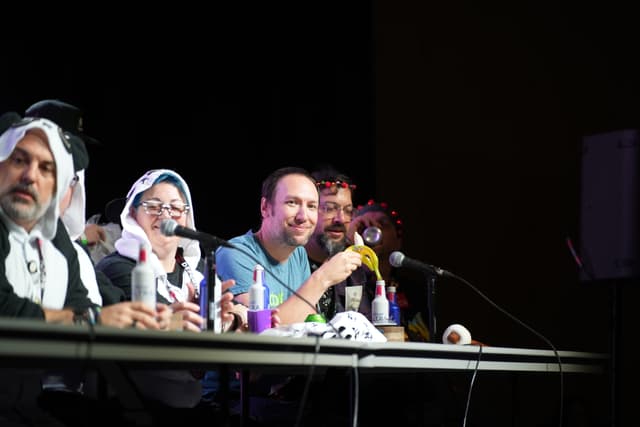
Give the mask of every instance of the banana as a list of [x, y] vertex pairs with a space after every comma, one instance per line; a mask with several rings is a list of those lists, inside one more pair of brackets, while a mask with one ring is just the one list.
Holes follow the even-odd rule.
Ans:
[[354, 245], [358, 246], [362, 246], [365, 244], [363, 239], [361, 235], [356, 231], [355, 230], [353, 241]]
[[345, 249], [360, 253], [362, 261], [371, 271], [375, 272], [377, 280], [383, 280], [379, 270], [379, 261], [376, 253], [369, 247], [365, 245], [357, 245], [352, 245]]

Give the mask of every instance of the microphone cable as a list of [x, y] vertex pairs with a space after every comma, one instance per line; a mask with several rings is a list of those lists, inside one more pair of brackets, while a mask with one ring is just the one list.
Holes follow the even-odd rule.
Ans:
[[467, 418], [470, 405], [472, 391], [477, 375], [482, 353], [482, 347], [484, 346], [479, 346], [478, 358], [477, 358], [469, 389], [465, 406], [465, 411], [463, 421], [463, 427], [466, 427], [467, 422]]
[[315, 346], [314, 356], [308, 372], [299, 406], [295, 424], [295, 427], [300, 427], [305, 407], [312, 381], [313, 373], [315, 369], [317, 358], [320, 348], [320, 336], [316, 335], [315, 340], [316, 341]]
[[87, 371], [88, 365], [91, 361], [93, 349], [93, 345], [96, 339], [95, 326], [99, 319], [100, 312], [101, 308], [97, 307], [89, 306], [85, 311], [74, 311], [73, 320], [73, 324], [80, 326], [87, 325], [87, 337], [86, 345], [87, 343], [85, 354], [83, 359], [84, 363], [82, 368], [83, 374]]
[[[86, 340], [78, 341], [78, 344], [86, 343], [86, 350], [82, 353], [78, 353], [79, 366], [75, 367], [64, 368], [59, 371], [55, 369], [51, 371], [45, 371], [41, 380], [41, 386], [43, 391], [50, 389], [57, 390], [59, 387], [59, 383], [52, 386], [48, 384], [47, 378], [52, 375], [61, 375], [64, 384], [62, 389], [66, 392], [75, 392], [82, 393], [89, 374], [92, 370], [94, 366], [92, 359], [93, 345], [96, 339], [95, 326], [100, 309], [96, 307], [90, 307], [85, 310], [73, 310], [72, 326], [77, 327], [88, 327], [86, 334], [82, 331], [82, 338], [86, 338]], [[65, 380], [70, 380], [69, 384]]]
[[468, 286], [484, 299], [492, 306], [541, 339], [553, 350], [555, 356], [558, 361], [559, 376], [560, 382], [560, 392], [559, 415], [559, 426], [562, 427], [563, 413], [564, 382], [561, 358], [556, 348], [551, 341], [533, 328], [528, 325], [495, 303], [478, 289], [469, 282], [456, 274], [449, 272], [448, 276], [456, 279]]
[[[237, 250], [246, 256], [256, 264], [261, 264], [261, 261], [245, 249], [233, 244], [226, 240], [212, 235], [208, 235], [216, 243], [207, 245], [207, 249], [214, 252], [219, 246]], [[273, 274], [269, 269], [265, 268], [265, 271], [269, 273], [275, 280], [294, 295], [312, 308], [315, 314], [320, 314], [316, 306], [301, 295], [278, 277]], [[162, 221], [161, 228], [161, 233], [166, 236], [180, 236], [180, 234], [176, 234], [176, 229], [178, 225], [176, 221], [172, 219], [166, 219]], [[198, 231], [181, 227], [185, 231], [189, 230], [189, 234], [183, 236], [192, 240], [199, 240], [195, 235], [199, 233]], [[330, 325], [335, 333], [342, 338], [342, 337], [338, 330], [331, 324]]]
[[354, 400], [352, 404], [353, 419], [352, 423], [352, 427], [358, 427], [359, 400], [360, 395], [359, 390], [360, 385], [359, 382], [359, 373], [358, 366], [353, 366], [352, 368], [354, 380], [353, 388]]
[[[320, 351], [320, 336], [316, 335], [316, 342], [314, 350], [312, 362], [310, 365], [303, 393], [299, 403], [299, 406], [295, 426], [299, 426], [301, 421], [311, 385], [318, 355]], [[265, 271], [280, 284], [288, 290], [294, 295], [312, 308], [316, 314], [320, 314], [317, 307], [278, 277], [270, 271], [270, 269], [265, 267]], [[257, 264], [261, 264], [261, 262], [252, 254], [245, 249], [227, 242], [229, 244], [228, 249], [237, 250]], [[326, 322], [331, 328], [339, 339], [345, 339], [337, 328], [329, 321]], [[357, 395], [356, 397], [356, 409], [354, 412], [354, 427], [357, 426]]]
[[[317, 307], [278, 277], [274, 274], [269, 269], [265, 267], [265, 271], [280, 284], [284, 287], [294, 295], [305, 303], [312, 308], [315, 314], [322, 314], [318, 311]], [[227, 248], [239, 251], [250, 259], [257, 264], [261, 264], [261, 261], [259, 260], [252, 254], [243, 248], [236, 245], [229, 244]], [[338, 329], [328, 320], [327, 323], [332, 329], [334, 331], [338, 338], [344, 338]]]

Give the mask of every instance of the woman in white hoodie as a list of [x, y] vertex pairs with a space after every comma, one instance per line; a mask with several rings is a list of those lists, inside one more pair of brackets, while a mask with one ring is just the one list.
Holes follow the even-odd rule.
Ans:
[[[147, 172], [135, 182], [128, 193], [126, 202], [121, 214], [122, 234], [115, 244], [116, 251], [101, 260], [95, 267], [106, 274], [115, 286], [120, 287], [124, 292], [127, 300], [131, 300], [131, 272], [136, 263], [141, 243], [153, 249], [147, 260], [154, 270], [156, 281], [156, 301], [170, 305], [175, 313], [180, 312], [181, 322], [179, 328], [196, 332], [201, 330], [204, 320], [199, 314], [199, 305], [195, 303], [195, 296], [200, 283], [204, 277], [204, 267], [199, 242], [181, 237], [164, 235], [161, 230], [162, 221], [169, 218], [174, 220], [182, 227], [195, 228], [193, 203], [187, 183], [177, 172], [167, 169], [156, 169]], [[234, 308], [231, 293], [224, 293], [221, 301], [224, 324], [234, 320], [234, 316], [227, 313]], [[234, 284], [233, 279], [222, 284], [223, 291]]]
[[[200, 306], [194, 302], [197, 289], [203, 278], [204, 261], [202, 257], [199, 242], [181, 237], [164, 235], [161, 230], [162, 221], [169, 218], [174, 220], [183, 227], [195, 228], [193, 203], [187, 183], [177, 172], [167, 169], [149, 170], [135, 182], [128, 193], [125, 205], [121, 213], [122, 235], [115, 243], [116, 251], [106, 256], [99, 261], [95, 268], [107, 274], [113, 284], [123, 290], [127, 299], [131, 300], [131, 273], [137, 261], [141, 243], [152, 249], [147, 259], [155, 274], [157, 302], [168, 304], [173, 310], [175, 320], [170, 328], [199, 332], [205, 320], [199, 313]], [[189, 371], [175, 370], [139, 370], [130, 373], [143, 395], [173, 407], [193, 407], [199, 402], [201, 391], [200, 379]], [[221, 303], [223, 324], [229, 324], [236, 318], [228, 312], [234, 308], [231, 293], [223, 293]], [[221, 284], [223, 291], [234, 284], [234, 280], [228, 280]]]

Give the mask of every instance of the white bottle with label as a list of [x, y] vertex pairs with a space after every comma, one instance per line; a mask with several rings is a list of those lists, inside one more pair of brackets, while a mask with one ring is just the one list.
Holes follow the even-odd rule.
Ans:
[[139, 301], [151, 308], [155, 310], [156, 308], [156, 282], [153, 270], [147, 259], [149, 252], [149, 248], [143, 243], [141, 242], [137, 264], [132, 270], [131, 275], [131, 283], [132, 301]]
[[260, 264], [256, 264], [254, 268], [253, 275], [253, 282], [249, 289], [249, 310], [254, 311], [264, 310], [264, 303], [265, 297], [263, 281], [264, 275], [264, 268]]
[[375, 297], [372, 302], [372, 323], [375, 325], [381, 324], [380, 325], [389, 323], [389, 302], [386, 296], [385, 287], [385, 280], [377, 280], [376, 285]]

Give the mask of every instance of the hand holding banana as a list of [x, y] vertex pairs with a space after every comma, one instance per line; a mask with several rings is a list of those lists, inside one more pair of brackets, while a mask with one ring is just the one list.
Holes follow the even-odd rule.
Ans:
[[361, 236], [358, 232], [354, 232], [354, 244], [345, 249], [360, 253], [362, 261], [369, 269], [375, 272], [377, 280], [383, 280], [379, 270], [379, 263], [377, 255], [371, 248], [365, 245], [363, 240]]

